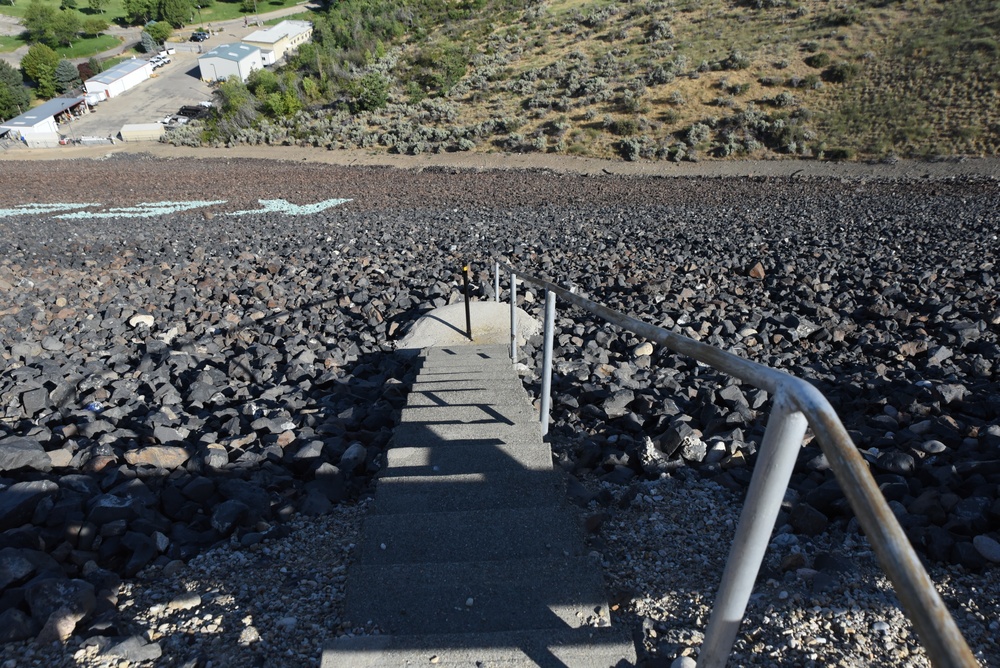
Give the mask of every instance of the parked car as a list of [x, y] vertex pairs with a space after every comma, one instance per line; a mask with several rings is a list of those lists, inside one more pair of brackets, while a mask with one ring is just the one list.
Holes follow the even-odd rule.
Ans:
[[190, 38], [192, 42], [202, 42], [206, 40], [210, 37], [210, 33], [203, 31], [197, 31], [192, 34], [191, 38]]
[[178, 115], [192, 119], [200, 118], [208, 114], [210, 110], [210, 108], [204, 106], [200, 105], [186, 105], [181, 107], [178, 113]]

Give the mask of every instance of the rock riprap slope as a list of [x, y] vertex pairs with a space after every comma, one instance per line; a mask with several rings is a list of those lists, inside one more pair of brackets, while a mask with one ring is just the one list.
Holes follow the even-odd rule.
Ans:
[[[283, 165], [262, 182], [266, 162], [114, 160], [23, 164], [0, 175], [5, 207], [33, 202], [100, 202], [102, 208], [173, 199], [228, 200], [225, 205], [150, 218], [57, 219], [53, 213], [0, 218], [0, 438], [3, 452], [0, 476], [0, 604], [5, 638], [35, 638], [52, 619], [47, 638], [119, 638], [135, 632], [117, 599], [118, 578], [161, 578], [220, 540], [250, 555], [282, 537], [285, 518], [296, 513], [321, 513], [362, 491], [381, 467], [412, 369], [388, 353], [407, 321], [457, 296], [460, 264], [472, 262], [476, 295], [489, 296], [493, 257], [576, 286], [596, 300], [811, 380], [821, 387], [841, 415], [918, 550], [945, 573], [995, 574], [1000, 515], [997, 258], [1000, 197], [996, 180], [646, 179], [576, 177], [539, 173], [406, 171]], [[556, 463], [585, 484], [568, 492], [598, 516], [650, 507], [648, 484], [663, 475], [742, 491], [750, 474], [768, 406], [767, 396], [574, 312], [559, 312], [552, 442]], [[801, 455], [778, 532], [807, 555], [785, 575], [814, 567], [806, 547], [844, 534], [862, 540], [816, 444], [808, 443]], [[311, 215], [224, 215], [279, 196], [303, 204], [339, 197], [351, 202]], [[970, 610], [958, 616], [976, 648], [996, 658], [994, 632]], [[665, 557], [641, 551], [631, 555], [643, 572], [656, 572]], [[615, 548], [596, 518], [593, 549]], [[539, 304], [530, 290], [519, 301], [530, 311]], [[618, 609], [638, 613], [624, 590]], [[537, 363], [538, 340], [527, 351]]]

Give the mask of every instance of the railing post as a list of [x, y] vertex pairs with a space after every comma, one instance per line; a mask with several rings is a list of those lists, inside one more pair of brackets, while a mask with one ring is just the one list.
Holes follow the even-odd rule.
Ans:
[[723, 668], [730, 654], [771, 535], [807, 426], [806, 416], [796, 410], [783, 388], [779, 387], [774, 399], [772, 410], [743, 508], [697, 662], [698, 668]]
[[466, 334], [469, 339], [473, 340], [471, 324], [469, 282], [469, 278], [470, 268], [467, 264], [463, 266], [463, 279], [464, 297], [466, 326]]
[[547, 435], [550, 415], [552, 363], [555, 309], [555, 295], [553, 291], [546, 289], [545, 308], [544, 341], [540, 415], [541, 425], [541, 434], [543, 438]]
[[495, 262], [494, 280], [495, 296], [495, 302], [499, 303], [501, 301], [500, 288], [500, 262]]
[[510, 276], [510, 312], [511, 334], [510, 356], [513, 365], [517, 363], [517, 317], [516, 294], [516, 275], [513, 271]]

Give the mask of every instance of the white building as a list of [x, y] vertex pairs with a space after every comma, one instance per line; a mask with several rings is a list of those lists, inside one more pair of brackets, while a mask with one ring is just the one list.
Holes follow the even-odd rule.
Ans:
[[86, 109], [85, 99], [81, 97], [75, 98], [55, 98], [29, 110], [7, 121], [0, 123], [0, 135], [7, 131], [14, 137], [22, 140], [31, 147], [53, 146], [58, 145], [60, 139], [57, 121], [70, 118], [73, 110], [81, 105]]
[[288, 52], [296, 50], [300, 45], [311, 38], [313, 30], [312, 22], [297, 20], [285, 20], [269, 28], [256, 31], [243, 38], [242, 43], [259, 47], [262, 51], [265, 64], [272, 64], [284, 58]]
[[131, 59], [122, 62], [107, 70], [87, 80], [84, 84], [87, 93], [104, 93], [107, 98], [115, 97], [149, 79], [153, 71], [152, 65], [149, 61], [138, 59]]
[[199, 57], [200, 78], [205, 81], [214, 81], [225, 80], [235, 75], [245, 82], [251, 73], [256, 70], [263, 69], [262, 53], [259, 47], [240, 43], [222, 44]]

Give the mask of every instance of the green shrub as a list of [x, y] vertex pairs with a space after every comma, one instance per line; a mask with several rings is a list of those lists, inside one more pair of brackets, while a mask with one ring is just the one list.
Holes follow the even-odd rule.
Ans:
[[615, 119], [611, 124], [609, 128], [615, 135], [622, 136], [630, 136], [635, 134], [638, 132], [639, 126], [638, 121], [633, 118]]
[[853, 159], [855, 152], [853, 148], [835, 148], [831, 149], [827, 149], [824, 153], [824, 158], [835, 161], [844, 161]]
[[735, 50], [730, 53], [728, 57], [720, 63], [722, 69], [729, 70], [740, 70], [748, 68], [751, 64], [751, 59], [738, 50]]
[[855, 64], [843, 61], [830, 66], [822, 72], [822, 78], [826, 81], [837, 83], [844, 83], [854, 78], [859, 73], [859, 67]]
[[828, 54], [824, 52], [820, 52], [809, 56], [804, 59], [804, 62], [811, 67], [818, 69], [825, 67], [830, 63], [830, 58]]

